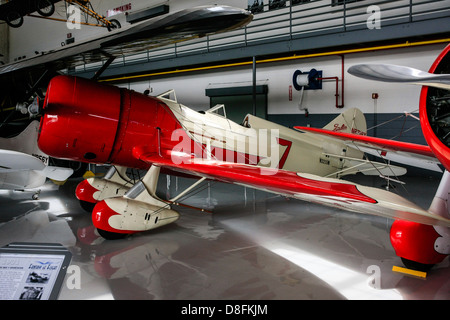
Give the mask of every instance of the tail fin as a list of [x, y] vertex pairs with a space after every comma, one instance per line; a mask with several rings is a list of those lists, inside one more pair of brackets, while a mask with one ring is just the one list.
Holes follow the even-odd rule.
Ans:
[[33, 120], [22, 132], [15, 136], [10, 138], [6, 138], [0, 137], [0, 149], [4, 149], [9, 150], [20, 152], [31, 155], [39, 159], [47, 166], [49, 157], [44, 153], [40, 150], [37, 144], [37, 140], [39, 127], [39, 121]]
[[337, 132], [350, 133], [362, 135], [367, 135], [367, 129], [366, 120], [364, 114], [360, 110], [356, 108], [352, 108], [342, 113], [324, 127], [323, 129], [329, 130]]

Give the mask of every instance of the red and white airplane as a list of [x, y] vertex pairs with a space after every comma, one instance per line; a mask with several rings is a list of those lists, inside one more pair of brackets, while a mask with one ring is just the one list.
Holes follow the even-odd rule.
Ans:
[[[351, 109], [339, 116], [323, 129], [299, 128], [292, 130], [250, 115], [240, 125], [224, 118], [224, 106], [218, 106], [203, 113], [197, 112], [182, 105], [168, 93], [154, 98], [124, 89], [70, 76], [57, 76], [52, 79], [47, 88], [39, 130], [38, 144], [42, 151], [51, 156], [85, 162], [115, 165], [104, 179], [92, 178], [84, 181], [77, 187], [77, 195], [81, 201], [95, 203], [92, 213], [93, 224], [105, 238], [112, 238], [156, 228], [178, 220], [179, 214], [170, 206], [206, 178], [247, 186], [290, 197], [367, 214], [379, 215], [397, 219], [391, 230], [391, 241], [397, 253], [408, 266], [416, 268], [428, 267], [442, 261], [450, 252], [450, 219], [447, 207], [449, 176], [446, 170], [432, 206], [426, 210], [399, 196], [385, 190], [363, 186], [340, 179], [344, 175], [358, 172], [381, 175], [386, 177], [404, 174], [404, 169], [384, 163], [375, 163], [364, 159], [364, 152], [381, 149], [380, 156], [399, 161], [416, 156], [415, 164], [438, 170], [436, 164], [441, 163], [447, 171], [450, 167], [446, 132], [446, 108], [448, 101], [450, 47], [447, 47], [430, 69], [430, 74], [403, 73], [394, 69], [392, 81], [401, 78], [403, 82], [416, 82], [424, 85], [420, 105], [420, 114], [429, 146], [423, 146], [367, 137], [364, 117], [359, 110]], [[252, 20], [248, 12], [224, 6], [209, 6], [190, 9], [164, 17], [155, 19], [127, 30], [122, 29], [108, 36], [0, 68], [0, 75], [46, 72], [49, 67], [56, 71], [63, 66], [72, 66], [87, 60], [94, 61], [101, 57], [112, 57], [135, 49], [134, 43], [138, 42], [137, 50], [242, 27]], [[160, 170], [200, 177], [199, 181], [173, 199], [166, 200], [158, 198], [155, 191]], [[148, 170], [144, 178], [132, 186], [125, 174], [125, 168], [136, 168]], [[377, 68], [367, 73], [363, 67], [360, 75], [374, 74]]]
[[[170, 98], [171, 91], [154, 98], [129, 90], [68, 76], [58, 76], [51, 80], [46, 95], [38, 143], [43, 151], [54, 157], [117, 166], [103, 179], [91, 178], [81, 182], [77, 189], [77, 196], [80, 200], [96, 203], [92, 213], [93, 223], [103, 237], [110, 238], [150, 230], [176, 221], [180, 215], [170, 206], [190, 189], [173, 199], [165, 200], [156, 197], [156, 185], [160, 169], [201, 177], [192, 187], [206, 179], [237, 184], [291, 197], [366, 214], [372, 214], [396, 219], [391, 230], [391, 243], [408, 268], [423, 269], [440, 262], [450, 253], [450, 218], [447, 203], [450, 186], [449, 174], [450, 160], [446, 129], [450, 79], [449, 73], [450, 45], [438, 58], [426, 75], [412, 72], [401, 76], [403, 82], [416, 82], [423, 85], [420, 102], [420, 116], [428, 146], [368, 137], [364, 117], [358, 109], [347, 110], [323, 129], [299, 128], [292, 130], [250, 115], [240, 125], [229, 120], [222, 113], [223, 106], [218, 106], [203, 113], [194, 111]], [[379, 155], [387, 159], [392, 154], [396, 160], [416, 156], [419, 162], [436, 170], [439, 162], [446, 170], [433, 202], [428, 211], [403, 198], [386, 190], [359, 185], [338, 178], [344, 175], [359, 172], [393, 177], [406, 172], [401, 168], [384, 163], [375, 163], [364, 159], [363, 150], [380, 150]], [[148, 169], [144, 179], [131, 186], [123, 171], [127, 168]], [[349, 71], [357, 75], [358, 66]], [[358, 74], [364, 77], [364, 70]], [[399, 71], [394, 71], [398, 79]]]

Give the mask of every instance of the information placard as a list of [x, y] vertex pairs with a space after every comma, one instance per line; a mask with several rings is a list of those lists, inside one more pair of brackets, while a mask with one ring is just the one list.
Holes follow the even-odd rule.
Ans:
[[30, 243], [12, 243], [7, 246], [0, 249], [0, 300], [52, 300], [57, 298], [69, 264], [72, 256], [70, 252], [60, 244]]

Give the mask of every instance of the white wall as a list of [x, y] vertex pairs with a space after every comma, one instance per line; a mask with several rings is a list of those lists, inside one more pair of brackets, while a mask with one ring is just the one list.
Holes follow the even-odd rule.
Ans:
[[[420, 92], [420, 86], [398, 84], [382, 83], [360, 79], [348, 74], [346, 70], [353, 65], [363, 63], [383, 63], [404, 65], [427, 71], [446, 44], [439, 44], [411, 48], [397, 49], [373, 52], [349, 54], [345, 57], [345, 108], [357, 107], [366, 113], [373, 113], [376, 104], [377, 113], [394, 113], [417, 110]], [[171, 89], [175, 89], [178, 101], [196, 110], [209, 108], [209, 99], [205, 94], [205, 89], [213, 87], [229, 87], [247, 85], [252, 85], [252, 64], [245, 67], [232, 68], [196, 73], [187, 73], [141, 81], [126, 82], [119, 85], [141, 92], [150, 87], [153, 91], [152, 95], [156, 95]], [[292, 101], [289, 101], [289, 87], [292, 83], [292, 77], [295, 70], [308, 71], [313, 68], [323, 71], [323, 77], [338, 76], [341, 81], [341, 59], [339, 56], [311, 58], [285, 62], [257, 64], [257, 78], [258, 84], [267, 84], [269, 88], [268, 99], [268, 114], [304, 114], [298, 108], [300, 93], [294, 89]], [[325, 81], [322, 90], [304, 91], [303, 106], [308, 108], [310, 113], [322, 114], [337, 113], [341, 111], [335, 109], [335, 81]], [[372, 100], [372, 93], [378, 93], [379, 97], [377, 101]], [[339, 94], [341, 89], [341, 82], [339, 82]]]

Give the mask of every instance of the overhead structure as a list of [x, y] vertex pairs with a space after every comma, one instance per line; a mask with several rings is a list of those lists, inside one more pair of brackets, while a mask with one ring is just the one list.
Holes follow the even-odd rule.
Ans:
[[[22, 27], [24, 20], [24, 16], [28, 16], [47, 19], [57, 21], [67, 22], [67, 20], [58, 18], [50, 17], [56, 12], [55, 3], [62, 1], [60, 0], [5, 0], [0, 2], [0, 20], [4, 20], [10, 27], [17, 28]], [[109, 31], [120, 28], [121, 26], [118, 20], [114, 19], [108, 20], [105, 16], [101, 15], [95, 11], [90, 1], [65, 0], [65, 11], [68, 16], [68, 5], [75, 5], [85, 16], [85, 22], [79, 22], [82, 24], [107, 28]], [[89, 18], [93, 18], [97, 23], [89, 23]], [[34, 14], [36, 11], [39, 15]]]
[[24, 16], [32, 13], [37, 11], [42, 17], [48, 17], [52, 15], [55, 11], [55, 3], [56, 3], [62, 0], [5, 0], [0, 2], [0, 19], [6, 22], [10, 27], [16, 28], [21, 27], [24, 21]]
[[97, 26], [99, 26], [106, 27], [109, 31], [120, 28], [121, 26], [118, 20], [114, 19], [109, 20], [105, 17], [97, 13], [94, 9], [90, 1], [90, 0], [85, 1], [69, 0], [65, 0], [66, 4], [73, 5], [77, 6], [86, 16], [86, 24], [92, 25], [88, 23], [87, 22], [87, 21], [89, 17], [94, 18], [97, 22]]

